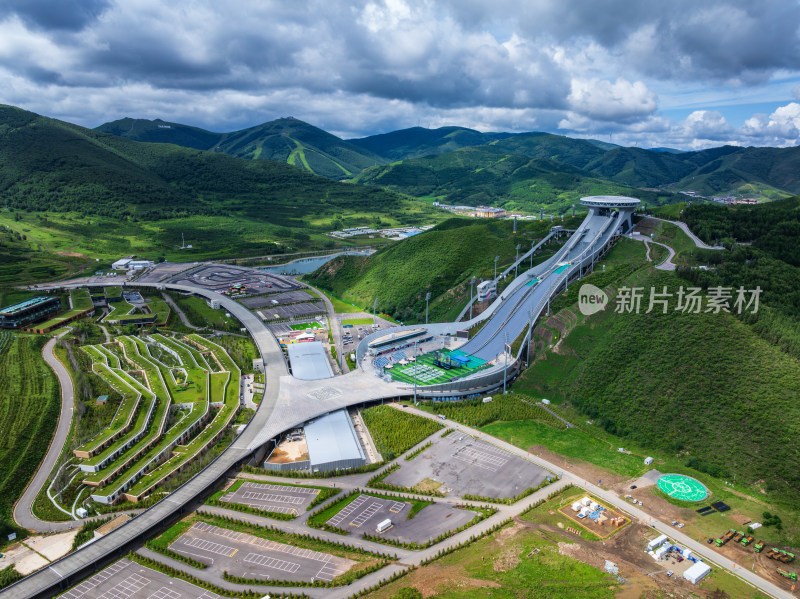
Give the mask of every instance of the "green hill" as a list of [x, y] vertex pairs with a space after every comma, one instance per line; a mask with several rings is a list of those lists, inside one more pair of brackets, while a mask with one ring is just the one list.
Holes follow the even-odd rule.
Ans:
[[115, 135], [136, 141], [159, 143], [168, 143], [190, 148], [202, 150], [208, 150], [220, 141], [222, 134], [211, 132], [203, 129], [157, 119], [153, 120], [125, 118], [105, 123], [94, 130]]
[[[13, 269], [26, 260], [31, 281], [75, 270], [71, 260], [50, 260], [57, 253], [87, 264], [87, 257], [105, 259], [132, 253], [183, 260], [252, 255], [325, 247], [334, 243], [323, 234], [335, 228], [334, 222], [353, 227], [383, 222], [388, 225], [417, 224], [435, 219], [437, 214], [420, 204], [380, 188], [339, 183], [272, 160], [249, 160], [167, 144], [138, 142], [49, 118], [9, 106], [0, 106], [0, 206], [9, 210], [0, 214], [0, 221], [18, 235], [0, 246], [0, 261]], [[191, 251], [176, 252], [183, 232], [195, 247]]]
[[382, 163], [381, 158], [361, 148], [300, 120], [289, 117], [275, 120], [242, 130], [226, 133], [214, 133], [193, 127], [164, 121], [126, 118], [101, 125], [96, 130], [124, 137], [136, 141], [167, 143], [203, 150], [211, 150], [239, 158], [271, 160], [288, 163], [319, 175], [337, 179], [349, 177], [367, 167]]
[[362, 138], [347, 140], [352, 144], [391, 161], [443, 153], [452, 151], [469, 146], [482, 145], [513, 136], [509, 133], [482, 133], [478, 131], [462, 127], [443, 127], [435, 129], [430, 129], [419, 127], [414, 127]]
[[400, 196], [377, 189], [338, 184], [277, 162], [243, 160], [213, 152], [203, 152], [165, 144], [143, 143], [91, 130], [10, 107], [0, 107], [0, 199], [11, 207], [31, 210], [76, 211], [84, 213], [153, 219], [180, 214], [239, 214], [271, 222], [303, 226], [303, 217], [313, 214], [334, 214], [345, 209], [385, 212], [402, 203]]
[[[672, 194], [647, 192], [598, 177], [569, 164], [566, 160], [582, 162], [589, 156], [604, 152], [587, 142], [579, 144], [579, 149], [555, 135], [512, 137], [492, 145], [471, 147], [441, 154], [409, 159], [390, 165], [373, 167], [355, 178], [355, 182], [382, 186], [417, 197], [434, 197], [447, 204], [476, 206], [482, 204], [502, 206], [509, 210], [537, 211], [542, 208], [549, 212], [564, 213], [583, 196], [606, 194], [632, 195], [643, 199], [649, 204], [671, 202]], [[543, 139], [551, 143], [539, 144], [525, 143], [526, 139]], [[520, 152], [524, 151], [539, 156], [532, 158]]]
[[[800, 408], [793, 391], [800, 382], [800, 368], [796, 353], [789, 353], [770, 343], [756, 328], [728, 314], [686, 313], [672, 309], [663, 314], [658, 309], [646, 315], [646, 299], [640, 313], [617, 313], [610, 308], [589, 318], [581, 316], [574, 305], [547, 323], [551, 330], [567, 330], [557, 345], [539, 352], [536, 360], [515, 385], [517, 391], [567, 402], [602, 425], [608, 431], [642, 447], [661, 450], [691, 467], [728, 480], [736, 474], [737, 484], [762, 485], [785, 496], [795, 496], [800, 488], [795, 439], [800, 431]], [[689, 283], [676, 274], [656, 271], [629, 256], [624, 262], [639, 269], [619, 269], [620, 279], [609, 281], [609, 272], [592, 275], [584, 280], [612, 290], [622, 286], [665, 287], [673, 293]]]
[[[513, 261], [516, 244], [521, 243], [524, 250], [530, 248], [532, 240], [544, 237], [552, 226], [550, 222], [520, 222], [516, 237], [512, 232], [513, 224], [509, 221], [494, 221], [454, 218], [443, 222], [431, 230], [386, 247], [368, 258], [347, 256], [334, 259], [308, 277], [309, 282], [357, 305], [371, 307], [377, 296], [379, 311], [386, 313], [403, 322], [424, 321], [425, 293], [431, 291], [430, 320], [454, 318], [469, 298], [469, 280], [471, 276], [492, 278], [495, 256], [500, 255], [499, 269]], [[581, 218], [564, 220], [565, 226], [576, 226]], [[538, 259], [551, 254], [541, 253]]]

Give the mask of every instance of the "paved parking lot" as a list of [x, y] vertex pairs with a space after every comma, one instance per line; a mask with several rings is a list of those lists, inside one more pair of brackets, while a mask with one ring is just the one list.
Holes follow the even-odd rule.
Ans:
[[189, 285], [219, 291], [227, 290], [234, 284], [246, 285], [248, 294], [252, 295], [294, 290], [300, 287], [300, 284], [290, 278], [250, 268], [223, 264], [207, 264], [178, 274], [170, 279], [170, 283]]
[[329, 554], [285, 544], [200, 522], [195, 522], [190, 529], [171, 544], [170, 549], [206, 564], [209, 571], [221, 576], [226, 572], [234, 576], [264, 580], [281, 581], [308, 581], [317, 580], [330, 581], [349, 570], [357, 562]]
[[256, 297], [244, 298], [238, 301], [249, 309], [255, 309], [277, 305], [297, 303], [310, 301], [314, 299], [311, 295], [304, 291], [300, 290], [291, 291]]
[[538, 486], [550, 473], [528, 461], [504, 451], [486, 442], [474, 439], [470, 436], [457, 431], [444, 438], [434, 436], [434, 445], [409, 462], [401, 461], [401, 468], [391, 474], [385, 479], [387, 483], [410, 488], [426, 480], [443, 484], [438, 490], [460, 496], [467, 494], [495, 498], [513, 497], [528, 488]]
[[[476, 512], [454, 508], [448, 505], [435, 503], [424, 508], [409, 520], [408, 515], [412, 506], [409, 502], [387, 500], [367, 495], [361, 495], [326, 522], [341, 529], [352, 531], [358, 535], [365, 533], [398, 540], [405, 542], [422, 544], [444, 533], [464, 525], [476, 516]], [[376, 529], [378, 524], [387, 518], [391, 520], [393, 526], [381, 534]]]
[[322, 302], [313, 303], [309, 302], [307, 303], [294, 304], [283, 306], [268, 306], [256, 311], [259, 317], [265, 321], [294, 318], [301, 319], [312, 315], [325, 314], [326, 310]]
[[126, 559], [122, 559], [61, 595], [65, 599], [219, 599], [219, 595], [195, 586], [183, 580], [171, 577]]
[[263, 484], [245, 481], [238, 489], [222, 496], [221, 501], [241, 504], [268, 511], [298, 515], [306, 511], [307, 507], [319, 493], [318, 489], [305, 488], [281, 485]]

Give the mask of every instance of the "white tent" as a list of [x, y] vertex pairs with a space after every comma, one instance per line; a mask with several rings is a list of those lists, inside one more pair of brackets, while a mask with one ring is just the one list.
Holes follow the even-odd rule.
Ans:
[[711, 567], [702, 562], [697, 562], [684, 572], [683, 576], [688, 580], [694, 584], [696, 584], [711, 572]]

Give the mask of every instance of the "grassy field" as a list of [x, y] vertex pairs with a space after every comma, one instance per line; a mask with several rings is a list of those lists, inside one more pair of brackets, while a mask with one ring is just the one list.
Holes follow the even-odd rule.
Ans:
[[11, 508], [22, 492], [44, 456], [53, 434], [58, 418], [60, 406], [60, 389], [56, 377], [41, 356], [41, 350], [47, 339], [21, 335], [12, 338], [9, 332], [3, 331], [0, 336], [0, 387], [3, 391], [0, 402], [0, 488], [0, 535], [11, 531]]
[[366, 325], [370, 325], [374, 324], [374, 318], [362, 318], [356, 319], [343, 320], [342, 323], [343, 326], [353, 326]]
[[313, 322], [311, 323], [305, 323], [295, 324], [289, 325], [292, 330], [299, 330], [318, 329], [323, 327], [320, 324]]
[[517, 529], [505, 529], [417, 569], [402, 578], [366, 595], [367, 599], [395, 599], [403, 588], [414, 588], [429, 596], [445, 599], [511, 599], [534, 596], [538, 599], [561, 599], [566, 597], [578, 599], [611, 599], [617, 595], [619, 586], [615, 579], [608, 574], [572, 558], [559, 553], [557, 545], [539, 534]]
[[173, 298], [192, 324], [201, 327], [209, 327], [222, 330], [238, 329], [240, 325], [234, 318], [225, 316], [226, 312], [222, 309], [211, 309], [203, 299], [196, 297], [188, 297], [175, 294]]
[[386, 461], [390, 460], [400, 455], [435, 432], [442, 428], [442, 424], [414, 415], [405, 413], [388, 406], [382, 405], [363, 410], [361, 414], [378, 450]]

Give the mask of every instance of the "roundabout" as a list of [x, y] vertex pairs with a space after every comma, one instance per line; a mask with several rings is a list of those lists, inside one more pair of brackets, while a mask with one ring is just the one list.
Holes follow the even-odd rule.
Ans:
[[657, 488], [672, 498], [689, 502], [697, 502], [705, 500], [709, 494], [708, 489], [699, 481], [691, 477], [679, 474], [667, 474], [660, 477], [657, 482]]

